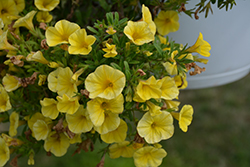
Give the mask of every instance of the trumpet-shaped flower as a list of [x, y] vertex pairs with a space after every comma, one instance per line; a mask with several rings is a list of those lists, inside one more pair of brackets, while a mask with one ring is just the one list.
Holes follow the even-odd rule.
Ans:
[[134, 149], [132, 143], [131, 145], [129, 141], [121, 141], [123, 142], [116, 143], [110, 146], [109, 148], [109, 152], [110, 158], [115, 159], [115, 158], [119, 158], [120, 156], [128, 158], [133, 156], [135, 150]]
[[6, 91], [9, 92], [13, 91], [17, 89], [21, 86], [21, 84], [16, 77], [8, 74], [6, 74], [3, 78], [2, 82]]
[[37, 12], [38, 11], [34, 11], [34, 10], [30, 12], [23, 17], [20, 18], [14, 23], [13, 28], [24, 27], [25, 27], [29, 30], [32, 31], [34, 30], [34, 26], [32, 21], [34, 17]]
[[5, 142], [8, 147], [11, 146], [19, 146], [23, 144], [24, 143], [20, 140], [16, 138], [11, 137], [4, 133], [2, 133], [0, 139], [2, 137], [3, 138]]
[[156, 26], [153, 20], [152, 21], [152, 17], [149, 9], [150, 8], [146, 7], [143, 3], [142, 8], [142, 18], [143, 16], [142, 20], [146, 22], [148, 25], [150, 29], [153, 34], [154, 36], [156, 32]]
[[162, 86], [160, 88], [162, 92], [161, 98], [163, 98], [165, 100], [171, 100], [175, 98], [179, 95], [179, 90], [176, 85], [174, 79], [168, 76], [165, 77], [159, 80], [158, 81], [157, 83]]
[[15, 0], [7, 0], [3, 1], [4, 0], [0, 1], [0, 17], [5, 25], [9, 25], [7, 24], [11, 23], [12, 20], [7, 17], [11, 16], [16, 16], [18, 15], [18, 11], [16, 7], [16, 5], [14, 1]]
[[106, 31], [109, 35], [112, 35], [116, 33], [116, 30], [111, 26], [110, 25]]
[[128, 128], [126, 122], [121, 119], [120, 120], [120, 124], [117, 129], [116, 129], [113, 131], [111, 131], [105, 134], [101, 134], [101, 138], [104, 142], [108, 143], [112, 143], [116, 142], [117, 143], [122, 142], [126, 139], [127, 133]]
[[98, 67], [97, 67], [95, 71], [87, 76], [87, 77], [85, 81], [85, 86], [89, 93], [89, 97], [92, 98], [99, 97], [107, 99], [112, 99], [117, 97], [122, 91], [125, 86], [125, 82], [126, 80], [125, 76], [122, 72], [107, 65], [102, 65]]
[[50, 21], [54, 18], [53, 17], [51, 14], [50, 15], [48, 11], [39, 11], [36, 16], [37, 21], [41, 23], [47, 23], [52, 22]]
[[40, 51], [36, 51], [38, 52], [32, 52], [29, 54], [28, 55], [26, 58], [27, 61], [35, 61], [43, 64], [47, 64], [50, 62], [48, 61], [44, 58], [44, 57], [42, 52]]
[[74, 114], [78, 109], [80, 105], [78, 101], [78, 97], [70, 97], [65, 94], [62, 95], [64, 96], [57, 96], [58, 103], [57, 104], [57, 109], [61, 112], [69, 114]]
[[149, 77], [146, 81], [142, 80], [139, 81], [139, 83], [136, 88], [136, 91], [140, 98], [145, 101], [150, 99], [153, 98], [161, 98], [161, 93], [162, 95], [161, 88], [160, 90], [161, 85], [157, 84], [157, 81], [154, 76]]
[[2, 85], [0, 83], [0, 113], [3, 112], [10, 110], [12, 108], [9, 97], [8, 93], [6, 91]]
[[19, 13], [23, 11], [25, 7], [25, 0], [14, 0], [14, 1], [16, 5], [16, 7]]
[[70, 45], [68, 49], [69, 53], [72, 54], [77, 54], [88, 55], [92, 49], [91, 45], [93, 45], [96, 40], [96, 38], [95, 37], [91, 35], [87, 35], [86, 30], [84, 29], [81, 29], [77, 30], [69, 36], [69, 41]]
[[48, 136], [48, 135], [51, 130], [48, 124], [43, 120], [37, 120], [33, 125], [32, 131], [36, 140], [45, 140]]
[[149, 110], [150, 115], [153, 116], [158, 115], [162, 113], [161, 108], [161, 107], [156, 105], [153, 103], [149, 101], [146, 102], [146, 103]]
[[158, 33], [164, 36], [171, 32], [174, 32], [178, 30], [179, 28], [179, 21], [178, 23], [179, 18], [178, 13], [175, 11], [160, 11], [160, 12], [157, 17], [156, 17], [154, 21], [156, 25]]
[[145, 138], [145, 140], [149, 143], [154, 144], [152, 143], [157, 143], [162, 140], [168, 139], [168, 138], [172, 137], [173, 133], [174, 133], [173, 118], [169, 112], [163, 111], [162, 112], [162, 113], [155, 116], [151, 116], [149, 112], [145, 113], [139, 122], [137, 126], [137, 130], [140, 136]]
[[10, 158], [10, 152], [9, 148], [6, 143], [4, 139], [0, 137], [0, 166], [4, 166]]
[[76, 81], [72, 79], [73, 73], [69, 67], [64, 68], [60, 67], [55, 70], [56, 71], [51, 72], [48, 76], [48, 86], [51, 91], [56, 92], [61, 96], [65, 94], [66, 94], [71, 97], [75, 95], [78, 91], [77, 88]]
[[184, 76], [178, 75], [177, 74], [174, 78], [176, 84], [179, 89], [185, 89], [188, 85], [188, 83], [186, 79], [186, 74], [182, 75]]
[[80, 105], [80, 106], [77, 111], [73, 114], [72, 115], [68, 114], [66, 114], [66, 122], [67, 120], [69, 130], [75, 133], [83, 133], [88, 132], [93, 128], [93, 124], [90, 119], [89, 116], [89, 114], [86, 109], [84, 109], [83, 105]]
[[53, 153], [56, 157], [60, 157], [66, 154], [67, 150], [70, 145], [70, 143], [68, 137], [63, 133], [58, 133], [55, 131], [52, 132], [51, 131], [44, 143], [44, 149], [48, 152], [49, 152]]
[[121, 94], [116, 97], [116, 98], [109, 100], [102, 98], [97, 97], [97, 98], [94, 99], [89, 101], [87, 104], [87, 109], [90, 115], [90, 118], [95, 126], [100, 126], [103, 124], [105, 117], [105, 111], [109, 111], [116, 114], [119, 114], [123, 112], [124, 106], [123, 108], [124, 99], [122, 94]]
[[171, 109], [177, 111], [179, 110], [179, 107], [177, 107], [181, 104], [180, 103], [179, 101], [169, 100], [165, 100], [165, 101], [167, 108], [167, 109]]
[[120, 120], [119, 115], [111, 112], [112, 111], [106, 110], [108, 111], [105, 111], [104, 115], [104, 119], [103, 123], [99, 126], [94, 126], [94, 129], [100, 134], [105, 134], [116, 129], [117, 129], [120, 124]]
[[64, 20], [59, 20], [55, 25], [55, 27], [51, 27], [47, 28], [46, 32], [45, 33], [47, 44], [50, 46], [55, 46], [59, 44], [65, 43], [69, 43], [68, 38], [69, 40], [69, 36], [77, 30], [81, 28], [80, 27], [78, 24], [69, 22], [70, 21]]
[[60, 0], [35, 0], [34, 3], [37, 8], [42, 11], [51, 11], [59, 4]]
[[158, 167], [162, 162], [162, 160], [167, 154], [165, 150], [161, 148], [156, 148], [152, 146], [146, 146], [141, 148], [136, 151], [135, 152], [133, 156], [135, 165], [137, 167]]
[[175, 119], [176, 118], [179, 122], [179, 126], [180, 128], [183, 132], [187, 132], [188, 128], [188, 127], [191, 123], [193, 118], [193, 107], [190, 105], [184, 105], [181, 110], [180, 113], [175, 112], [171, 112], [171, 113]]
[[103, 55], [103, 56], [107, 58], [111, 57], [115, 57], [118, 53], [116, 51], [116, 46], [115, 45], [111, 45], [107, 43], [106, 42], [106, 47], [108, 48], [105, 48], [101, 49], [107, 53]]
[[10, 125], [9, 130], [9, 134], [12, 138], [13, 137], [17, 134], [17, 130], [19, 123], [19, 114], [15, 112], [12, 112], [9, 118]]
[[193, 46], [189, 47], [186, 51], [191, 53], [194, 52], [198, 53], [203, 56], [208, 57], [210, 56], [210, 52], [209, 51], [211, 50], [211, 46], [210, 45], [207, 41], [203, 40], [203, 36], [202, 33], [199, 33], [199, 38], [198, 36], [197, 40]]
[[47, 117], [51, 118], [52, 119], [56, 119], [58, 117], [59, 113], [58, 109], [57, 108], [57, 104], [58, 102], [52, 98], [45, 98], [42, 100], [40, 100], [40, 103], [42, 107], [41, 106], [41, 111], [44, 116]]
[[45, 140], [50, 132], [51, 131], [51, 127], [50, 127], [51, 122], [52, 122], [50, 118], [47, 118], [43, 116], [40, 112], [36, 112], [38, 113], [35, 113], [32, 117], [28, 119], [28, 125], [32, 132], [32, 136], [36, 138], [38, 140]]
[[146, 43], [148, 43], [154, 40], [154, 35], [151, 31], [151, 30], [148, 25], [149, 24], [144, 21], [135, 22], [131, 21], [128, 21], [128, 23], [126, 27], [124, 28], [124, 32], [127, 37], [134, 43], [137, 45], [142, 45]]
[[16, 50], [17, 48], [13, 46], [8, 42], [7, 37], [8, 30], [6, 31], [4, 31], [0, 36], [0, 50], [6, 50], [4, 49], [11, 50]]

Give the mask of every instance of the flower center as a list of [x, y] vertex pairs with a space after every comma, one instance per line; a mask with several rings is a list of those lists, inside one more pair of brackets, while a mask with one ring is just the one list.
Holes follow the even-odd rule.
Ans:
[[168, 18], [166, 18], [165, 21], [165, 23], [170, 23], [172, 21]]
[[105, 102], [104, 101], [101, 105], [102, 108], [105, 109], [107, 108], [108, 104]]
[[109, 82], [107, 86], [107, 87], [111, 87], [112, 88], [113, 87], [113, 83], [111, 82]]
[[156, 127], [156, 123], [154, 121], [151, 125], [152, 128], [155, 128]]
[[7, 13], [7, 10], [3, 9], [1, 10], [1, 14], [3, 14]]

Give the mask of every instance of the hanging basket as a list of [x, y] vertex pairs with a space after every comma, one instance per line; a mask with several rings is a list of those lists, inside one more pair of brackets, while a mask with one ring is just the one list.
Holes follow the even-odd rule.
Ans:
[[[219, 10], [216, 6], [212, 6], [213, 14], [209, 13], [208, 17], [206, 19], [203, 14], [200, 14], [198, 20], [193, 19], [188, 16], [182, 13], [179, 20], [180, 24], [180, 28], [177, 32], [169, 34], [169, 37], [175, 40], [176, 42], [186, 44], [186, 43], [191, 44], [195, 42], [194, 37], [199, 35], [200, 31], [203, 35], [204, 39], [210, 43], [212, 48], [210, 52], [211, 56], [208, 58], [209, 62], [207, 65], [199, 64], [199, 66], [207, 68], [205, 72], [199, 75], [187, 77], [188, 85], [187, 89], [196, 89], [219, 86], [238, 80], [245, 76], [249, 73], [250, 65], [249, 47], [250, 41], [250, 21], [247, 20], [250, 15], [249, 5], [250, 7], [250, 1], [244, 1], [240, 2], [230, 10], [227, 11], [224, 9]], [[198, 3], [193, 0], [190, 4], [186, 5], [187, 9], [195, 7], [193, 6]]]

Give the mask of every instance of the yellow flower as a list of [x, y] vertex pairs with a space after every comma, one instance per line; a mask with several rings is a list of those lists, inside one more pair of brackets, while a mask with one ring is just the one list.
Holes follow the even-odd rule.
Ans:
[[48, 27], [45, 33], [46, 39], [47, 44], [50, 46], [55, 46], [59, 44], [65, 43], [69, 43], [68, 40], [69, 36], [77, 30], [81, 28], [80, 27], [78, 24], [69, 22], [70, 21], [64, 20], [59, 20], [55, 25], [55, 27]]
[[93, 45], [96, 40], [96, 38], [95, 37], [91, 35], [87, 35], [86, 30], [84, 29], [81, 29], [77, 30], [69, 36], [69, 41], [70, 45], [68, 49], [69, 53], [72, 54], [77, 54], [88, 55], [92, 49], [91, 45]]
[[168, 62], [162, 63], [166, 70], [170, 75], [177, 75], [178, 73], [177, 63], [176, 62], [175, 57], [178, 53], [178, 51], [176, 50], [171, 53], [171, 58], [168, 60], [171, 62]]
[[58, 75], [60, 68], [60, 67], [50, 73], [48, 76], [47, 81], [48, 79], [48, 88], [53, 92], [57, 92], [57, 87], [58, 79]]
[[29, 155], [28, 164], [29, 165], [34, 165], [35, 164], [34, 157], [34, 151], [32, 150]]
[[163, 98], [165, 100], [171, 100], [175, 98], [179, 95], [179, 90], [176, 85], [174, 79], [168, 76], [165, 77], [159, 80], [158, 81], [157, 83], [162, 86], [160, 88], [162, 92], [161, 98]]
[[70, 145], [70, 143], [68, 137], [63, 133], [56, 133], [56, 131], [53, 131], [52, 133], [51, 131], [44, 143], [44, 149], [48, 152], [49, 152], [53, 153], [56, 157], [60, 157], [66, 154], [67, 150]]
[[99, 97], [107, 99], [111, 99], [115, 98], [120, 94], [125, 86], [126, 79], [124, 74], [122, 72], [107, 65], [102, 65], [98, 67], [97, 67], [95, 71], [87, 76], [86, 80], [85, 81], [85, 86], [89, 93], [89, 97], [92, 98]]
[[124, 28], [124, 32], [127, 37], [134, 43], [137, 45], [142, 45], [146, 43], [148, 43], [154, 40], [154, 35], [151, 31], [151, 30], [148, 25], [145, 21], [134, 22], [132, 21], [128, 21], [128, 23], [126, 27]]
[[151, 13], [150, 12], [148, 8], [149, 7], [146, 7], [143, 3], [142, 8], [142, 18], [143, 16], [142, 20], [146, 22], [146, 24], [147, 22], [150, 29], [154, 36], [156, 32], [156, 26], [152, 19]]
[[167, 44], [167, 39], [164, 37], [160, 35], [158, 35], [160, 42], [161, 43], [163, 44]]
[[151, 116], [149, 112], [145, 113], [141, 119], [138, 123], [137, 128], [137, 130], [140, 136], [145, 138], [146, 142], [150, 143], [151, 144], [156, 143], [162, 140], [168, 139], [168, 138], [172, 137], [173, 133], [174, 133], [173, 118], [170, 113], [166, 111], [162, 111], [162, 113], [155, 116]]
[[72, 97], [72, 98], [68, 96], [65, 94], [63, 94], [62, 98], [61, 96], [57, 96], [58, 103], [57, 104], [57, 109], [61, 112], [69, 114], [74, 114], [78, 109], [80, 105], [78, 101], [78, 97]]
[[116, 51], [116, 46], [115, 45], [111, 45], [107, 43], [106, 42], [106, 47], [108, 48], [105, 48], [101, 49], [107, 53], [103, 55], [103, 56], [107, 58], [111, 57], [115, 57], [118, 53]]
[[153, 98], [157, 98], [155, 99], [161, 98], [161, 93], [162, 95], [161, 88], [160, 90], [161, 85], [157, 84], [157, 81], [154, 76], [149, 77], [146, 81], [142, 80], [139, 81], [139, 83], [136, 88], [136, 91], [140, 98], [145, 101], [150, 99]]
[[109, 35], [112, 35], [116, 33], [116, 29], [115, 31], [114, 28], [111, 26], [110, 25], [106, 31]]
[[60, 67], [55, 70], [56, 71], [51, 72], [48, 76], [48, 86], [51, 91], [56, 92], [61, 96], [65, 94], [66, 94], [71, 97], [75, 95], [78, 92], [77, 87], [76, 81], [72, 79], [73, 73], [69, 67], [64, 68]]
[[164, 36], [171, 32], [174, 32], [178, 30], [179, 28], [179, 21], [178, 23], [179, 18], [178, 13], [175, 11], [160, 11], [160, 12], [157, 17], [156, 17], [154, 21], [156, 25], [158, 33]]
[[161, 148], [156, 148], [152, 146], [146, 146], [141, 148], [136, 151], [135, 152], [133, 156], [135, 165], [137, 167], [157, 167], [162, 164], [162, 160], [167, 154], [165, 150]]
[[211, 46], [210, 45], [207, 41], [203, 40], [203, 36], [202, 33], [199, 33], [199, 38], [198, 36], [197, 40], [193, 46], [189, 47], [186, 51], [191, 53], [195, 52], [198, 53], [203, 56], [208, 57], [210, 56], [210, 52], [209, 51], [211, 50]]
[[105, 134], [101, 134], [101, 138], [104, 142], [108, 143], [112, 143], [114, 142], [119, 143], [117, 142], [122, 142], [126, 139], [127, 133], [128, 128], [126, 122], [124, 120], [120, 119], [120, 124], [117, 129], [116, 129], [113, 131], [111, 131]]
[[50, 21], [54, 18], [53, 17], [51, 14], [50, 15], [48, 11], [39, 11], [36, 16], [36, 18], [38, 22], [47, 23], [52, 22]]
[[171, 112], [171, 113], [175, 119], [176, 118], [179, 122], [179, 126], [180, 128], [183, 132], [187, 132], [188, 128], [188, 127], [191, 123], [193, 118], [193, 107], [190, 105], [184, 105], [181, 110], [180, 113], [175, 112]]
[[161, 108], [161, 107], [156, 105], [153, 103], [149, 101], [146, 102], [146, 103], [149, 110], [150, 115], [153, 116], [158, 115], [162, 113]]
[[12, 20], [7, 17], [11, 16], [17, 16], [18, 14], [18, 9], [17, 11], [16, 5], [14, 1], [15, 0], [1, 0], [0, 3], [0, 17], [5, 25], [6, 25], [10, 24]]
[[13, 26], [13, 28], [24, 27], [25, 27], [29, 30], [32, 31], [34, 30], [33, 21], [32, 23], [33, 18], [37, 12], [33, 10], [33, 11], [30, 12], [23, 17], [19, 18], [17, 21], [16, 20]]
[[0, 165], [1, 167], [5, 165], [10, 158], [10, 152], [9, 148], [6, 143], [4, 139], [0, 137]]
[[193, 56], [195, 62], [199, 62], [205, 64], [209, 63], [208, 62], [208, 59], [201, 58], [197, 56]]
[[9, 30], [5, 31], [0, 35], [0, 50], [6, 50], [4, 49], [9, 50], [16, 50], [17, 48], [13, 46], [8, 42], [7, 37], [8, 31]]
[[2, 85], [0, 83], [0, 113], [3, 112], [10, 110], [12, 107], [10, 101], [9, 95], [8, 94]]
[[48, 61], [43, 57], [43, 53], [40, 51], [36, 51], [38, 52], [32, 52], [29, 54], [28, 55], [26, 58], [27, 61], [35, 61], [43, 64], [47, 64], [50, 62]]
[[188, 85], [188, 83], [186, 79], [186, 74], [182, 75], [184, 76], [178, 75], [177, 74], [174, 78], [176, 84], [179, 89], [185, 89]]
[[110, 146], [109, 148], [109, 152], [110, 158], [115, 159], [115, 158], [119, 158], [120, 156], [128, 158], [132, 157], [134, 153], [134, 149], [132, 143], [131, 145], [129, 141], [124, 141], [122, 142], [116, 143]]
[[40, 103], [42, 107], [41, 106], [41, 111], [44, 116], [47, 117], [51, 118], [52, 119], [56, 119], [58, 117], [59, 113], [58, 109], [57, 108], [57, 101], [52, 98], [45, 98], [42, 100], [40, 100]]
[[17, 134], [17, 130], [19, 123], [19, 114], [15, 112], [12, 112], [9, 118], [10, 125], [9, 130], [9, 134], [12, 138], [13, 137]]
[[49, 118], [44, 117], [40, 112], [36, 112], [32, 117], [28, 119], [28, 125], [32, 132], [32, 136], [36, 138], [38, 140], [45, 140], [50, 132], [51, 130], [51, 124], [52, 120]]
[[32, 131], [33, 133], [35, 138], [39, 141], [40, 140], [44, 140], [48, 137], [48, 133], [49, 134], [51, 130], [47, 123], [48, 122], [46, 122], [42, 120], [38, 120], [33, 124]]
[[42, 11], [51, 11], [59, 4], [60, 0], [35, 0], [34, 3], [37, 8]]
[[4, 133], [1, 134], [1, 135], [5, 142], [8, 147], [11, 146], [19, 146], [25, 143], [22, 142], [22, 141], [16, 138], [13, 138]]
[[7, 73], [5, 77], [4, 75], [2, 82], [6, 91], [9, 92], [13, 91], [19, 88], [21, 85], [16, 77], [8, 74]]
[[67, 120], [69, 130], [75, 133], [83, 133], [88, 132], [93, 128], [93, 124], [89, 118], [89, 115], [86, 109], [84, 109], [83, 105], [80, 105], [79, 109], [72, 115], [68, 114], [66, 114], [66, 122]]
[[105, 111], [104, 115], [104, 119], [103, 123], [99, 126], [94, 126], [94, 129], [100, 134], [105, 134], [118, 128], [119, 124], [120, 124], [120, 120], [119, 115], [111, 112], [112, 111], [106, 110], [108, 111]]
[[14, 0], [14, 1], [16, 5], [16, 7], [19, 13], [23, 11], [25, 7], [25, 0]]
[[102, 98], [97, 97], [97, 98], [94, 99], [89, 101], [87, 104], [87, 109], [90, 115], [90, 118], [95, 126], [100, 126], [103, 124], [105, 117], [105, 111], [109, 111], [116, 114], [119, 114], [123, 112], [124, 106], [123, 108], [124, 99], [122, 94], [121, 94], [116, 97], [116, 98], [109, 100]]
[[167, 108], [168, 109], [172, 109], [176, 111], [180, 109], [178, 107], [180, 104], [180, 102], [178, 101], [169, 100], [165, 100], [165, 101]]
[[39, 75], [39, 78], [38, 85], [41, 86], [45, 84], [47, 77], [46, 75]]

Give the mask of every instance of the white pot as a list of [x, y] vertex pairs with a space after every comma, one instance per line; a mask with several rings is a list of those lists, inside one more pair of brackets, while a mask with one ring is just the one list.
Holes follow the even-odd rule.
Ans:
[[[187, 77], [188, 85], [188, 89], [197, 89], [217, 86], [229, 83], [237, 80], [243, 77], [249, 73], [250, 65], [250, 18], [249, 20], [250, 12], [249, 8], [250, 6], [250, 0], [243, 1], [239, 1], [231, 10], [226, 11], [225, 8], [219, 10], [216, 5], [218, 4], [212, 5], [213, 14], [210, 13], [206, 19], [204, 13], [200, 14], [198, 20], [193, 19], [182, 12], [179, 20], [180, 24], [180, 28], [177, 32], [171, 33], [168, 36], [177, 42], [184, 44], [188, 43], [190, 46], [194, 44], [200, 32], [203, 34], [203, 38], [210, 43], [212, 49], [210, 50], [211, 55], [208, 59], [209, 61], [207, 65], [196, 63], [201, 67], [205, 67], [206, 71], [199, 75]], [[198, 1], [191, 0], [193, 1], [185, 7], [188, 9], [193, 8]]]

